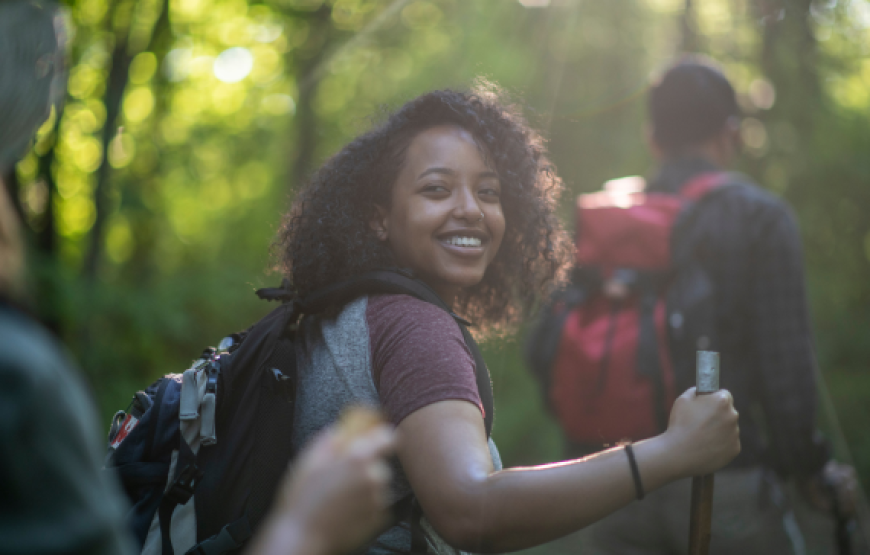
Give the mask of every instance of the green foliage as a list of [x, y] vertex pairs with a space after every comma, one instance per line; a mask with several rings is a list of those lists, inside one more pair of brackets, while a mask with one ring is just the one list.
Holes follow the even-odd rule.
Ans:
[[[180, 371], [206, 346], [252, 322], [270, 308], [253, 296], [253, 289], [280, 281], [270, 270], [269, 245], [295, 188], [316, 165], [369, 124], [380, 110], [436, 87], [463, 87], [481, 75], [513, 91], [550, 140], [552, 157], [565, 181], [564, 215], [570, 226], [571, 197], [616, 176], [647, 172], [653, 166], [643, 142], [643, 98], [650, 73], [675, 54], [684, 2], [678, 0], [554, 1], [546, 8], [526, 8], [527, 0], [67, 0], [72, 24], [69, 93], [64, 111], [44, 126], [32, 153], [18, 165], [19, 199], [31, 230], [32, 293], [38, 310], [72, 347], [90, 377], [105, 417], [127, 404], [129, 395], [163, 373]], [[867, 1], [765, 2], [710, 0], [700, 3], [690, 25], [702, 50], [721, 60], [736, 83], [746, 114], [743, 169], [794, 206], [803, 230], [820, 359], [863, 476], [870, 480], [870, 445], [858, 422], [866, 422], [866, 361], [870, 359], [870, 218], [870, 158], [870, 64], [867, 60]], [[559, 433], [542, 407], [536, 385], [522, 367], [518, 336], [486, 345], [497, 398], [496, 435], [508, 463], [531, 463], [559, 458]]]

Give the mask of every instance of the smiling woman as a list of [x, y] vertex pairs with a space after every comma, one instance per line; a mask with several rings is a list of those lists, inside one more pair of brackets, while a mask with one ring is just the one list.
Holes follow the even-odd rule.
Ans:
[[487, 164], [481, 148], [471, 134], [460, 126], [436, 126], [421, 132], [410, 143], [405, 161], [392, 190], [390, 209], [376, 204], [378, 215], [371, 224], [379, 239], [387, 244], [400, 266], [414, 269], [416, 275], [436, 290], [442, 298], [452, 304], [464, 288], [472, 287], [482, 281], [487, 268], [498, 252], [505, 232], [505, 221], [500, 199], [501, 186], [496, 171]]
[[[375, 129], [355, 139], [319, 169], [299, 195], [282, 228], [278, 241], [283, 269], [301, 296], [323, 286], [380, 267], [406, 266], [420, 273], [420, 277], [437, 279], [441, 261], [450, 260], [449, 267], [475, 268], [479, 275], [446, 294], [457, 312], [473, 320], [480, 330], [514, 323], [567, 264], [570, 242], [554, 213], [562, 184], [548, 160], [541, 137], [525, 123], [517, 108], [508, 103], [493, 85], [485, 85], [468, 94], [452, 91], [434, 91], [410, 101]], [[406, 234], [417, 231], [414, 223], [425, 215], [433, 243]], [[475, 248], [450, 244], [480, 240], [483, 257], [477, 263]], [[400, 203], [402, 210], [392, 211], [394, 203]]]
[[[649, 491], [677, 478], [707, 472], [726, 464], [739, 450], [737, 419], [728, 392], [699, 397], [688, 391], [675, 403], [667, 433], [634, 446], [633, 453], [620, 447], [591, 458], [548, 467], [502, 470], [498, 451], [488, 435], [492, 418], [482, 360], [451, 314], [434, 305], [404, 294], [361, 296], [325, 314], [304, 317], [297, 330], [297, 392], [293, 440], [298, 449], [351, 403], [379, 406], [398, 430], [398, 466], [391, 488], [391, 501], [416, 498], [422, 513], [411, 511], [406, 520], [387, 531], [368, 549], [370, 554], [475, 551], [511, 551], [546, 542], [581, 528], [630, 502], [637, 492]], [[568, 264], [567, 238], [553, 213], [561, 184], [546, 156], [542, 140], [492, 86], [469, 93], [435, 91], [408, 102], [375, 129], [355, 139], [319, 169], [299, 194], [284, 223], [279, 238], [283, 268], [300, 298], [329, 285], [377, 268], [398, 267], [430, 287], [451, 310], [488, 329], [513, 324]]]

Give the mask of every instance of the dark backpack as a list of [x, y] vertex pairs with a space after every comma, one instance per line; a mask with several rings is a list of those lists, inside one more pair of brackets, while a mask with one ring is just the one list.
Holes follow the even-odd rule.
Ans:
[[[143, 553], [186, 553], [212, 555], [237, 551], [250, 538], [270, 506], [276, 487], [294, 455], [290, 440], [294, 419], [296, 371], [295, 330], [300, 317], [338, 309], [364, 294], [406, 294], [443, 308], [456, 320], [475, 361], [477, 384], [484, 408], [487, 436], [492, 428], [493, 406], [491, 379], [477, 345], [467, 329], [469, 323], [453, 313], [432, 289], [403, 270], [379, 270], [320, 289], [300, 302], [287, 288], [258, 290], [258, 295], [265, 300], [279, 300], [284, 303], [244, 332], [226, 337], [217, 349], [208, 348], [186, 373], [165, 375], [145, 390], [136, 393], [128, 411], [116, 413], [111, 426], [106, 467], [118, 473], [132, 505], [128, 520]], [[421, 549], [420, 510], [410, 495], [392, 507], [396, 519], [410, 519], [413, 553]]]
[[666, 430], [670, 408], [676, 396], [675, 376], [693, 372], [684, 358], [673, 354], [711, 348], [714, 338], [712, 283], [695, 259], [691, 245], [673, 238], [690, 225], [696, 204], [724, 187], [729, 175], [722, 173], [705, 173], [687, 182], [677, 194], [651, 193], [624, 187], [638, 182], [618, 179], [600, 192], [579, 196], [577, 204], [576, 264], [570, 285], [555, 293], [548, 304], [544, 306], [525, 344], [526, 364], [541, 383], [548, 407], [553, 411], [569, 442], [592, 448], [621, 441], [645, 439]]

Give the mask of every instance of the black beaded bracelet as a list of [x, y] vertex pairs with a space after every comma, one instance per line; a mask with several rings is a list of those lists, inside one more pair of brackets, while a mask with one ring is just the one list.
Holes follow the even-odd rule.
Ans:
[[644, 499], [645, 494], [638, 466], [634, 454], [631, 443], [627, 443], [623, 446], [627, 455], [633, 478], [636, 492], [636, 496], [638, 500]]

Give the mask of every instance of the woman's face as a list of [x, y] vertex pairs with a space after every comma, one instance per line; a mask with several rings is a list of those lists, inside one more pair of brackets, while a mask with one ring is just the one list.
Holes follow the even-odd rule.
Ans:
[[411, 269], [450, 304], [462, 288], [474, 286], [482, 280], [486, 269], [497, 253], [505, 231], [505, 221], [500, 200], [501, 186], [494, 169], [488, 165], [472, 135], [459, 126], [445, 125], [431, 128], [416, 135], [407, 149], [403, 167], [392, 190], [390, 210], [379, 208], [379, 218], [371, 223], [379, 238], [388, 244], [399, 265]]

